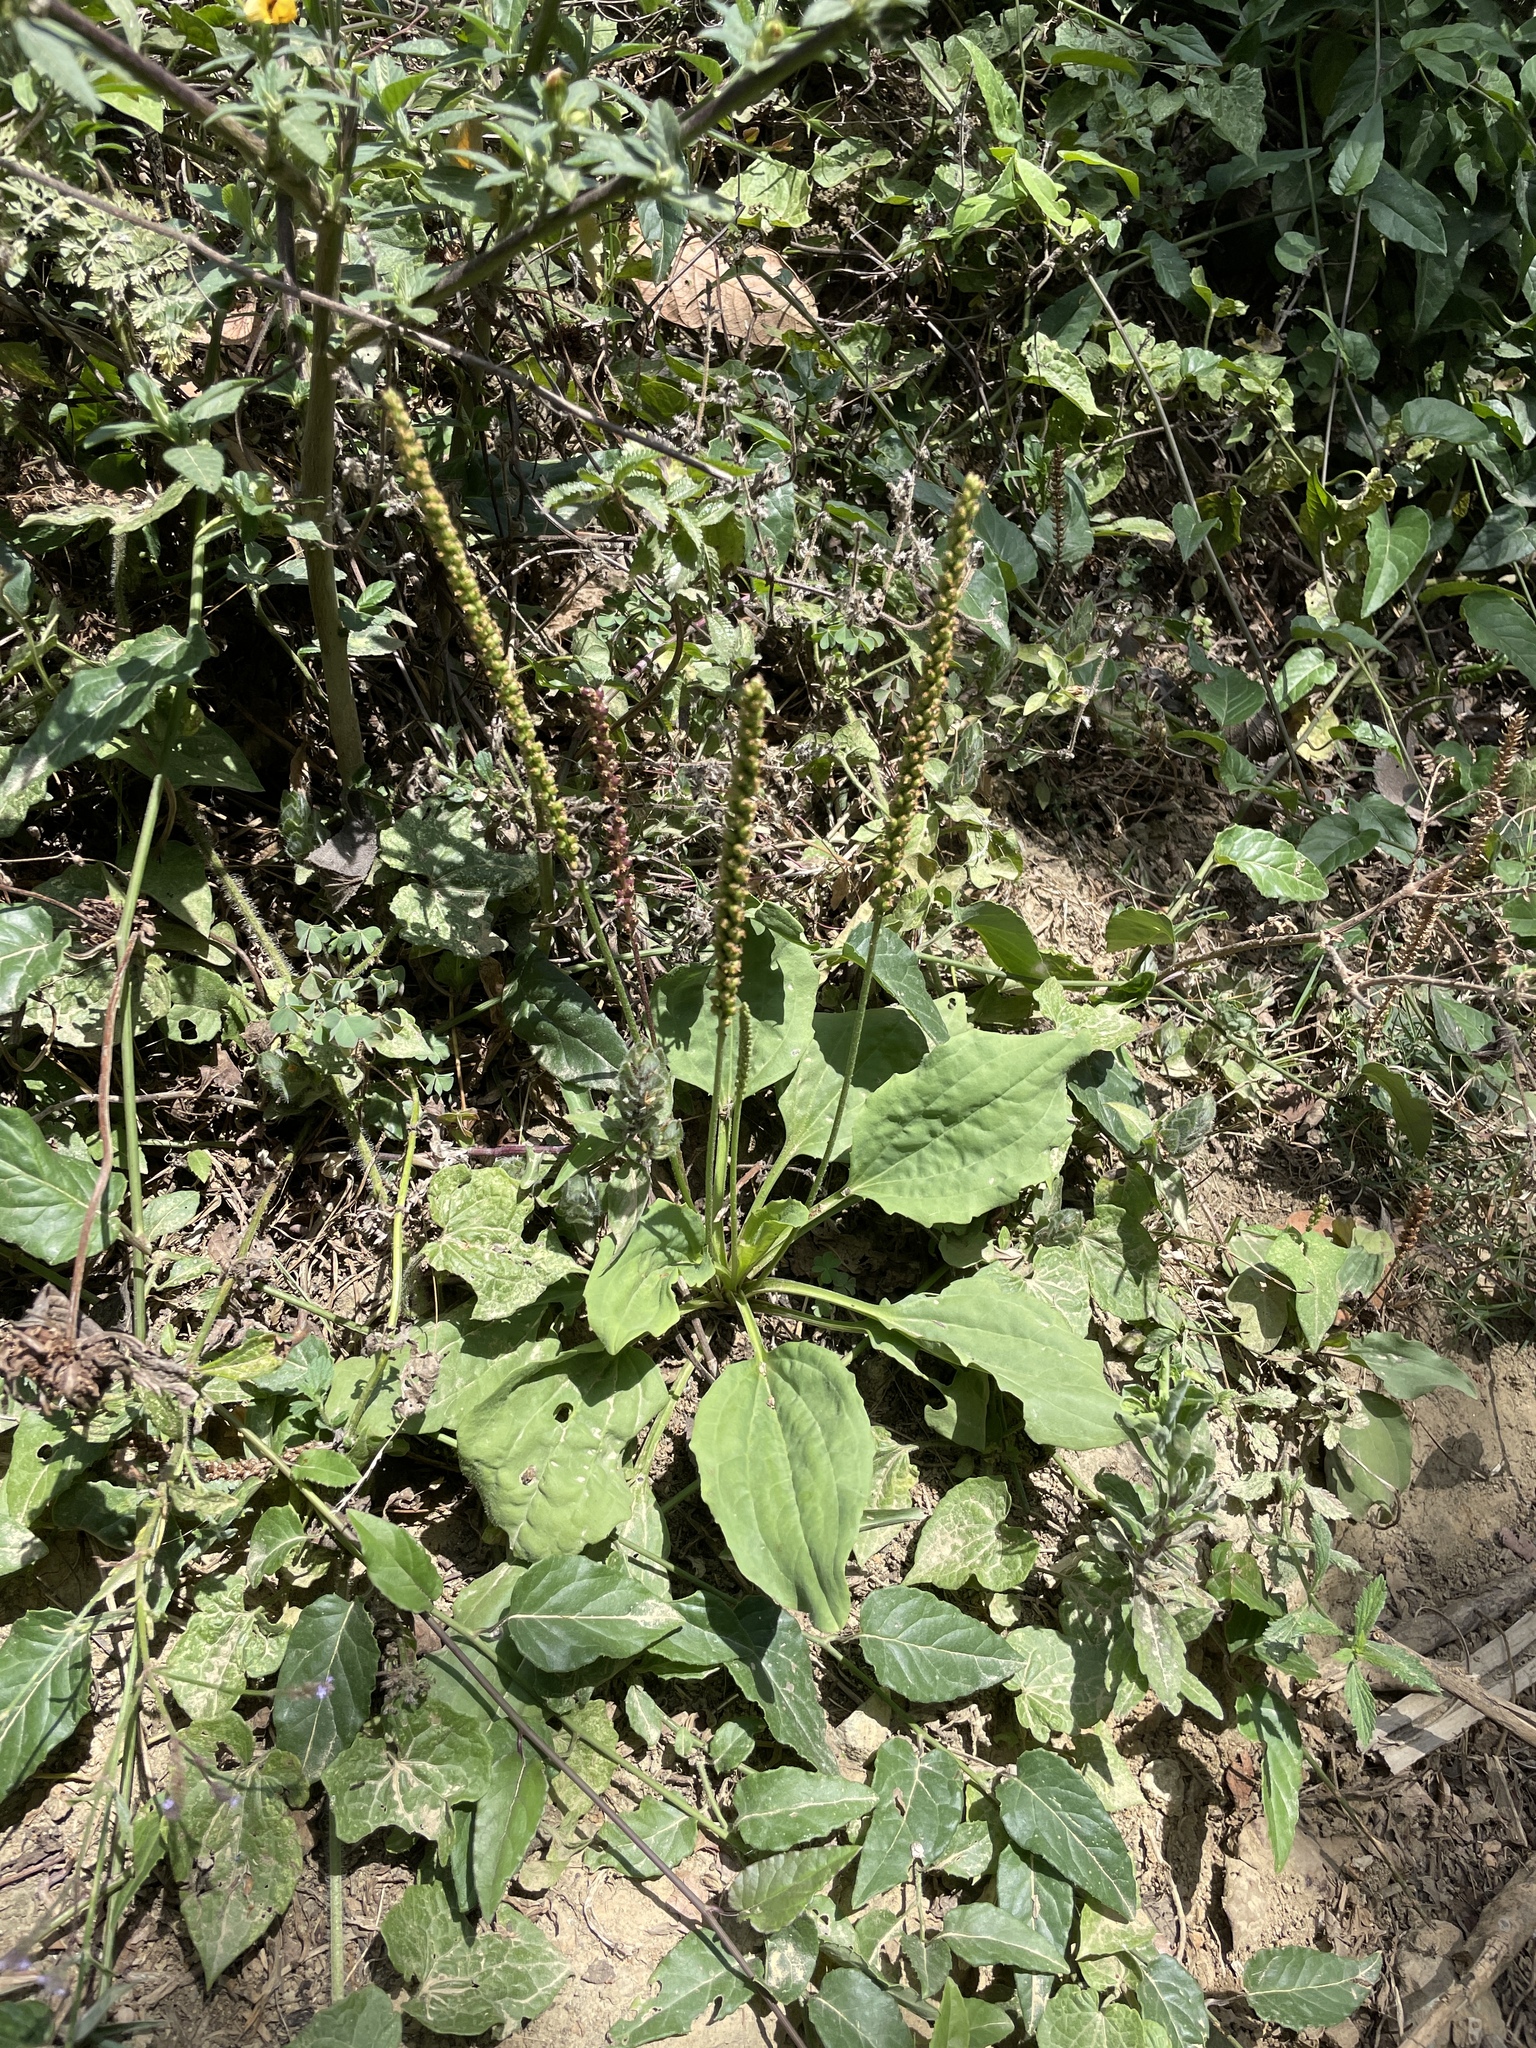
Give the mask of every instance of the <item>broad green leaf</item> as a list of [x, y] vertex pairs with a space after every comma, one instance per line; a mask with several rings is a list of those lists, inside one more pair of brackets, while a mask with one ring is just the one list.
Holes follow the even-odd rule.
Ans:
[[1363, 1079], [1383, 1089], [1390, 1100], [1393, 1120], [1416, 1158], [1423, 1159], [1433, 1136], [1434, 1108], [1405, 1075], [1379, 1062], [1368, 1062], [1361, 1070]]
[[[883, 925], [875, 953], [873, 979], [919, 1027], [927, 1044], [942, 1042], [950, 1036], [948, 1025], [929, 992], [919, 960], [888, 925]], [[862, 967], [869, 955], [870, 918], [863, 918], [849, 934], [842, 947], [843, 957]]]
[[1341, 1430], [1337, 1446], [1327, 1454], [1328, 1484], [1356, 1520], [1364, 1520], [1373, 1505], [1391, 1509], [1412, 1478], [1412, 1434], [1410, 1425], [1399, 1404], [1383, 1395], [1367, 1392], [1358, 1397], [1366, 1416], [1363, 1422]]
[[349, 1516], [368, 1575], [377, 1590], [397, 1607], [410, 1611], [425, 1611], [443, 1595], [443, 1576], [416, 1536], [387, 1519], [353, 1508]]
[[1438, 199], [1425, 187], [1405, 176], [1383, 161], [1362, 198], [1371, 226], [1388, 239], [1429, 255], [1446, 254], [1445, 213]]
[[970, 907], [956, 919], [956, 924], [976, 931], [992, 961], [1015, 979], [1036, 982], [1044, 978], [1047, 970], [1034, 936], [1024, 919], [1007, 905], [983, 903]]
[[1243, 1988], [1253, 2009], [1260, 2018], [1295, 2031], [1338, 2024], [1355, 2012], [1378, 1981], [1382, 1966], [1379, 1952], [1360, 1959], [1313, 1948], [1284, 1947], [1261, 1950], [1250, 1958], [1243, 1971]]
[[1380, 833], [1344, 812], [1334, 812], [1319, 818], [1303, 836], [1298, 850], [1325, 876], [1366, 856], [1380, 843]]
[[0, 783], [0, 802], [61, 769], [91, 755], [123, 728], [143, 719], [161, 690], [169, 685], [189, 680], [214, 650], [199, 626], [185, 637], [168, 625], [117, 646], [107, 664], [79, 669], [48, 710], [35, 732], [10, 759]]
[[429, 1199], [431, 1217], [444, 1234], [426, 1247], [421, 1255], [434, 1270], [455, 1275], [474, 1289], [476, 1320], [494, 1320], [508, 1317], [539, 1299], [551, 1286], [580, 1270], [575, 1261], [559, 1249], [551, 1231], [531, 1242], [523, 1236], [534, 1202], [504, 1169], [449, 1165], [432, 1177]]
[[[1053, 1157], [1068, 1146], [1073, 1125], [1064, 1076], [1094, 1046], [1069, 1029], [1022, 1037], [972, 1029], [930, 1050], [917, 1070], [891, 1078], [865, 1101], [853, 1125], [848, 1193], [926, 1225], [963, 1223], [1012, 1201], [1027, 1186], [1046, 1180], [1054, 1170]], [[1122, 1028], [1127, 1039], [1141, 1027], [1134, 1019]]]
[[1175, 943], [1176, 935], [1173, 923], [1165, 914], [1123, 906], [1112, 913], [1107, 923], [1105, 939], [1106, 947], [1113, 952], [1125, 950], [1170, 946]]
[[957, 1907], [945, 1917], [943, 1936], [960, 1959], [975, 1965], [1001, 1966], [1046, 1976], [1064, 1976], [1069, 1968], [1061, 1949], [1042, 1939], [1035, 1927], [994, 1905], [977, 1903]]
[[1244, 725], [1265, 707], [1265, 693], [1261, 684], [1241, 670], [1230, 666], [1215, 666], [1211, 675], [1199, 677], [1194, 683], [1195, 693], [1216, 724], [1224, 730]]
[[996, 1878], [997, 1904], [1009, 1916], [1030, 1926], [1038, 1939], [1055, 1953], [1065, 1953], [1077, 1908], [1072, 1884], [1047, 1866], [1040, 1858], [1005, 1847], [999, 1852]]
[[188, 479], [196, 490], [210, 494], [218, 492], [225, 473], [224, 456], [210, 442], [198, 441], [165, 449], [163, 456], [166, 466], [175, 473]]
[[424, 1431], [457, 1430], [461, 1414], [476, 1406], [488, 1395], [503, 1396], [519, 1383], [561, 1359], [559, 1338], [533, 1335], [544, 1319], [544, 1310], [533, 1306], [505, 1322], [476, 1321], [467, 1305], [448, 1318], [421, 1326], [408, 1334], [418, 1351], [437, 1360], [437, 1376], [420, 1426]]
[[[676, 1868], [697, 1849], [698, 1822], [689, 1814], [648, 1794], [626, 1818], [629, 1825], [662, 1860]], [[658, 1877], [658, 1864], [610, 1821], [599, 1832], [603, 1850], [588, 1853], [597, 1867], [618, 1869], [637, 1882], [648, 1882]]]
[[[741, 997], [752, 1023], [747, 1089], [750, 1094], [778, 1083], [793, 1072], [811, 1042], [818, 974], [815, 958], [806, 945], [776, 932], [763, 918], [750, 916], [743, 951]], [[712, 1088], [715, 1071], [716, 1021], [709, 997], [710, 968], [691, 966], [673, 970], [655, 983], [653, 998], [658, 1037], [676, 1077], [708, 1094]], [[734, 1077], [737, 1060], [735, 1023], [727, 1032], [725, 1074]]]
[[181, 1888], [179, 1901], [187, 1929], [199, 1954], [209, 1989], [225, 1968], [269, 1927], [290, 1902], [303, 1866], [303, 1853], [295, 1820], [284, 1797], [285, 1779], [283, 1772], [249, 1774], [236, 1787], [189, 1772], [178, 1826], [172, 1834], [172, 1868]]
[[1328, 895], [1326, 880], [1299, 849], [1271, 832], [1259, 828], [1236, 826], [1225, 829], [1214, 842], [1213, 853], [1216, 865], [1236, 867], [1262, 895], [1277, 901], [1320, 901]]
[[338, 1833], [344, 1841], [357, 1842], [377, 1829], [393, 1826], [437, 1841], [448, 1824], [448, 1806], [473, 1802], [483, 1790], [492, 1765], [491, 1749], [481, 1728], [467, 1717], [431, 1703], [385, 1717], [382, 1737], [360, 1736], [320, 1774], [331, 1800]]
[[998, 1788], [998, 1801], [1006, 1831], [1019, 1849], [1036, 1853], [1107, 1911], [1129, 1920], [1140, 1906], [1133, 1868], [1125, 1843], [1094, 1792], [1065, 1759], [1045, 1750], [1034, 1750], [1019, 1758], [1014, 1777], [1003, 1780]]
[[1245, 156], [1256, 157], [1263, 142], [1266, 120], [1265, 80], [1263, 72], [1250, 63], [1236, 63], [1224, 77], [1218, 73], [1203, 73], [1191, 89], [1191, 102], [1221, 138]]
[[1483, 589], [1468, 594], [1462, 601], [1462, 618], [1477, 645], [1522, 673], [1529, 682], [1536, 684], [1536, 620], [1526, 608], [1505, 591]]
[[872, 1320], [958, 1365], [979, 1367], [1021, 1402], [1029, 1434], [1039, 1443], [1089, 1449], [1121, 1441], [1117, 1399], [1104, 1379], [1102, 1352], [1090, 1340], [1077, 1336], [1051, 1300], [994, 1264], [934, 1294], [920, 1294], [864, 1311]]
[[1027, 383], [1044, 384], [1066, 397], [1080, 412], [1089, 417], [1099, 416], [1102, 411], [1096, 400], [1089, 377], [1077, 355], [1043, 332], [1037, 332], [1019, 340], [1015, 355], [1017, 372]]
[[499, 1906], [509, 1882], [520, 1866], [532, 1842], [544, 1810], [548, 1786], [545, 1767], [531, 1748], [520, 1746], [509, 1728], [495, 1722], [486, 1731], [495, 1759], [474, 1807], [471, 1843], [471, 1872], [482, 1917], [491, 1917]]
[[1112, 2004], [1101, 2007], [1097, 1995], [1081, 1985], [1072, 1985], [1056, 1990], [1040, 2015], [1036, 2030], [1037, 2048], [1152, 2048], [1140, 2016], [1126, 2005]]
[[363, 1476], [356, 1464], [342, 1453], [322, 1446], [313, 1446], [301, 1453], [291, 1468], [292, 1477], [310, 1485], [347, 1489], [359, 1486]]
[[1328, 181], [1330, 189], [1337, 196], [1348, 197], [1363, 193], [1377, 175], [1384, 158], [1384, 110], [1378, 100], [1361, 117], [1341, 144], [1329, 171]]
[[1203, 2048], [1210, 2036], [1210, 2017], [1201, 1987], [1175, 1958], [1154, 1950], [1134, 1955], [1132, 1966], [1138, 2005], [1144, 2018], [1162, 2026], [1174, 2048]]
[[89, 1708], [91, 1672], [89, 1622], [55, 1608], [29, 1609], [15, 1621], [0, 1651], [0, 1799], [24, 1782], [52, 1750], [72, 1733]]
[[1136, 1658], [1150, 1688], [1164, 1706], [1174, 1713], [1180, 1712], [1184, 1685], [1188, 1677], [1184, 1643], [1173, 1612], [1153, 1594], [1138, 1592], [1132, 1595], [1129, 1611]]
[[1074, 1725], [1073, 1698], [1076, 1670], [1071, 1644], [1058, 1631], [1036, 1627], [1012, 1629], [1006, 1639], [1019, 1662], [1008, 1688], [1015, 1693], [1017, 1717], [1039, 1743], [1047, 1742], [1053, 1734], [1068, 1732]]
[[946, 1493], [923, 1527], [905, 1582], [912, 1584], [926, 1584], [957, 1591], [973, 1578], [983, 1589], [997, 1593], [1021, 1585], [1033, 1567], [1039, 1547], [1020, 1530], [1006, 1525], [1012, 1502], [1006, 1481], [979, 1477], [963, 1481]]
[[622, 1035], [584, 989], [534, 950], [525, 955], [515, 979], [509, 982], [502, 1005], [510, 1028], [534, 1046], [547, 1070], [562, 1084], [586, 1087], [610, 1085], [628, 1054]]
[[[1421, 397], [1409, 401], [1401, 410], [1401, 425], [1409, 438], [1435, 440], [1458, 446], [1471, 446], [1488, 439], [1491, 431], [1490, 425], [1469, 409], [1452, 401], [1437, 398]], [[1503, 593], [1475, 593], [1478, 602], [1486, 595], [1503, 597]]]
[[54, 2037], [54, 2017], [52, 2005], [42, 2000], [29, 1999], [7, 2002], [0, 2010], [0, 2048], [44, 2048]]
[[1388, 1332], [1352, 1332], [1346, 1347], [1348, 1353], [1376, 1377], [1385, 1393], [1397, 1401], [1413, 1400], [1438, 1389], [1450, 1388], [1472, 1399], [1478, 1398], [1476, 1388], [1462, 1369], [1422, 1343]]
[[352, 1743], [369, 1715], [380, 1655], [370, 1619], [360, 1603], [325, 1593], [305, 1606], [289, 1637], [278, 1676], [272, 1712], [273, 1725], [282, 1748], [296, 1756], [310, 1780], [316, 1777]]
[[[89, 1159], [65, 1154], [49, 1144], [29, 1115], [19, 1108], [0, 1107], [0, 1238], [49, 1265], [70, 1266], [74, 1258], [99, 1169]], [[121, 1175], [114, 1174], [90, 1234], [89, 1249], [94, 1254], [106, 1250], [118, 1235], [112, 1216], [122, 1199], [125, 1184]]]
[[[785, 1154], [790, 1157], [806, 1155], [819, 1158], [826, 1145], [846, 1069], [855, 1012], [820, 1012], [814, 1018], [813, 1039], [779, 1097], [779, 1109], [785, 1128]], [[891, 1008], [868, 1011], [860, 1038], [858, 1059], [839, 1135], [837, 1157], [846, 1157], [855, 1113], [869, 1094], [897, 1073], [909, 1072], [919, 1064], [927, 1047], [923, 1033], [903, 1009]]]
[[795, 1919], [811, 1899], [827, 1889], [835, 1875], [858, 1853], [852, 1845], [835, 1844], [794, 1850], [766, 1857], [742, 1870], [730, 1886], [729, 1896], [733, 1909], [744, 1916], [760, 1933], [774, 1933]]
[[747, 2001], [754, 1988], [711, 1935], [703, 1932], [687, 1934], [663, 1957], [655, 1972], [654, 1986], [645, 1999], [646, 2010], [640, 2016], [616, 2023], [608, 2034], [614, 2048], [644, 2048], [646, 2044], [688, 2033], [693, 2024], [719, 2001], [717, 2018], [723, 2019]]
[[956, 1607], [914, 1586], [883, 1587], [866, 1598], [859, 1616], [860, 1646], [882, 1684], [906, 1700], [939, 1703], [983, 1691], [1014, 1676], [1018, 1662], [1006, 1640]]
[[958, 1985], [952, 1977], [944, 1984], [931, 2040], [931, 2048], [970, 2048], [971, 2037], [967, 2009], [967, 2002], [961, 1993]]
[[826, 1975], [807, 2009], [812, 2029], [822, 2048], [910, 2048], [913, 2037], [895, 2000], [860, 1970], [837, 1968]]
[[946, 1748], [932, 1748], [919, 1753], [905, 1738], [895, 1737], [884, 1743], [876, 1754], [873, 1787], [876, 1803], [862, 1845], [851, 1899], [854, 1909], [907, 1879], [915, 1861], [928, 1866], [940, 1860], [964, 1819], [965, 1787], [959, 1764]]
[[503, 1911], [493, 1931], [483, 1928], [475, 1934], [456, 1916], [440, 1884], [419, 1882], [411, 1886], [382, 1920], [381, 1927], [391, 1964], [418, 1987], [404, 2009], [436, 2033], [468, 2038], [496, 2029], [498, 2034], [539, 2014], [552, 2002], [568, 1974], [568, 1965], [548, 1937], [519, 1913]]
[[672, 1603], [654, 1596], [642, 1582], [615, 1567], [576, 1555], [547, 1557], [529, 1568], [518, 1580], [505, 1613], [504, 1627], [509, 1640], [539, 1669], [555, 1672], [571, 1671], [605, 1657], [631, 1657], [679, 1626]]
[[1173, 503], [1169, 510], [1181, 561], [1187, 563], [1197, 552], [1207, 537], [1220, 527], [1220, 519], [1201, 515], [1197, 507], [1182, 499]]
[[785, 1767], [768, 1771], [745, 1773], [732, 1794], [737, 1833], [753, 1850], [776, 1851], [792, 1848], [847, 1827], [871, 1810], [877, 1794], [863, 1783]]
[[851, 1609], [845, 1570], [873, 1479], [874, 1439], [853, 1375], [835, 1355], [814, 1344], [794, 1343], [777, 1348], [761, 1367], [751, 1359], [729, 1363], [699, 1404], [691, 1444], [704, 1498], [719, 1523], [737, 1569], [783, 1607], [805, 1611], [816, 1627], [837, 1631]]
[[67, 930], [54, 937], [52, 920], [42, 904], [26, 904], [0, 912], [0, 1015], [12, 1012], [60, 967], [70, 942]]
[[1368, 563], [1361, 603], [1361, 617], [1368, 617], [1403, 587], [1425, 556], [1429, 546], [1431, 529], [1430, 515], [1420, 506], [1409, 506], [1392, 521], [1383, 507], [1371, 513], [1365, 525]]
[[611, 1237], [603, 1241], [586, 1282], [583, 1300], [588, 1324], [607, 1352], [617, 1353], [643, 1335], [666, 1335], [683, 1314], [674, 1292], [680, 1283], [697, 1284], [713, 1270], [705, 1260], [704, 1223], [697, 1210], [669, 1201], [656, 1201], [644, 1214], [621, 1249]]
[[804, 1631], [793, 1615], [766, 1598], [751, 1596], [736, 1608], [741, 1648], [728, 1666], [741, 1691], [761, 1709], [774, 1738], [819, 1770], [835, 1773], [837, 1765], [827, 1734], [827, 1726]]
[[195, 1597], [195, 1609], [185, 1629], [161, 1660], [163, 1677], [178, 1704], [194, 1719], [206, 1718], [235, 1705], [246, 1688], [247, 1677], [269, 1668], [272, 1661], [264, 1617], [245, 1608], [246, 1579], [242, 1571], [221, 1582], [207, 1583]]
[[402, 2022], [387, 1994], [371, 1983], [319, 2012], [292, 2041], [291, 2048], [400, 2048]]
[[479, 1494], [489, 1516], [508, 1536], [513, 1557], [527, 1561], [579, 1550], [602, 1540], [629, 1517], [632, 1497], [621, 1464], [626, 1447], [666, 1401], [666, 1385], [650, 1356], [634, 1347], [614, 1356], [595, 1348], [565, 1354], [509, 1388], [492, 1378], [485, 1391], [455, 1407], [459, 1463]]

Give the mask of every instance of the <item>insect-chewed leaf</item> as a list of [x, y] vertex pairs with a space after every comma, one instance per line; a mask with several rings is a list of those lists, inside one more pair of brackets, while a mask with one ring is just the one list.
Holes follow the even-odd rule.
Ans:
[[580, 1550], [607, 1537], [631, 1512], [631, 1493], [621, 1465], [625, 1448], [666, 1401], [666, 1385], [648, 1354], [632, 1347], [612, 1356], [595, 1347], [565, 1354], [508, 1387], [493, 1376], [484, 1394], [457, 1407], [454, 1416], [460, 1462], [494, 1522], [507, 1534], [514, 1557], [529, 1561]]
[[865, 1600], [859, 1617], [860, 1645], [882, 1683], [902, 1697], [920, 1702], [941, 1702], [984, 1690], [1013, 1677], [1018, 1662], [1005, 1639], [953, 1606], [914, 1586], [880, 1588]]
[[503, 1622], [509, 1639], [529, 1661], [545, 1671], [571, 1671], [602, 1658], [631, 1657], [678, 1627], [678, 1618], [671, 1602], [657, 1597], [641, 1581], [620, 1570], [579, 1556], [546, 1558], [523, 1574], [513, 1591]]
[[499, 2032], [536, 2016], [551, 2003], [569, 1971], [564, 1959], [544, 1933], [517, 1913], [500, 1915], [494, 1932], [482, 1929], [474, 1935], [453, 1911], [441, 1884], [419, 1882], [411, 1886], [380, 1923], [391, 1962], [407, 1979], [416, 1980], [417, 1988], [404, 2009], [436, 2033], [470, 2037], [496, 2028]]
[[1361, 1959], [1314, 1949], [1283, 1947], [1261, 1950], [1250, 1958], [1243, 1971], [1243, 1988], [1256, 2015], [1293, 2030], [1334, 2025], [1351, 2016], [1379, 1979], [1382, 1958], [1378, 1952]]
[[312, 1780], [353, 1741], [368, 1715], [380, 1656], [371, 1621], [360, 1604], [329, 1593], [311, 1602], [302, 1612], [290, 1636], [279, 1672], [272, 1721], [281, 1745], [296, 1757]]
[[939, 1860], [952, 1842], [964, 1816], [964, 1782], [959, 1766], [949, 1751], [940, 1747], [919, 1755], [905, 1738], [895, 1737], [884, 1743], [876, 1756], [873, 1789], [876, 1805], [862, 1844], [852, 1895], [855, 1908], [906, 1880], [915, 1861], [929, 1866]]
[[506, 1319], [536, 1301], [550, 1286], [579, 1271], [575, 1261], [559, 1248], [549, 1231], [532, 1241], [524, 1237], [534, 1203], [504, 1169], [450, 1165], [434, 1175], [429, 1199], [431, 1214], [443, 1235], [424, 1249], [423, 1257], [435, 1270], [455, 1275], [474, 1289], [476, 1320]]
[[[848, 1192], [926, 1225], [965, 1223], [1014, 1199], [1026, 1187], [1046, 1179], [1053, 1170], [1051, 1158], [1071, 1141], [1072, 1116], [1065, 1085], [1066, 1072], [1096, 1046], [1070, 1029], [1022, 1037], [972, 1029], [932, 1048], [914, 1071], [893, 1077], [866, 1099], [853, 1124]], [[1139, 1026], [1133, 1018], [1122, 1029], [1128, 1038]]]
[[450, 1805], [472, 1802], [481, 1795], [492, 1767], [492, 1752], [483, 1730], [465, 1716], [433, 1703], [387, 1717], [382, 1738], [362, 1735], [320, 1774], [332, 1801], [337, 1830], [343, 1840], [355, 1843], [378, 1828], [395, 1826], [437, 1841], [445, 1831]]
[[845, 1571], [873, 1479], [874, 1438], [852, 1374], [840, 1359], [816, 1344], [794, 1343], [776, 1349], [761, 1367], [749, 1359], [730, 1363], [702, 1399], [695, 1422], [692, 1447], [704, 1497], [721, 1526], [737, 1569], [784, 1607], [804, 1611], [817, 1627], [836, 1631], [846, 1621], [851, 1606]]
[[9, 1795], [78, 1724], [89, 1707], [91, 1669], [89, 1623], [62, 1610], [44, 1608], [25, 1612], [15, 1621], [0, 1652], [0, 1799]]
[[737, 1831], [750, 1848], [775, 1851], [794, 1847], [848, 1826], [868, 1812], [876, 1804], [876, 1792], [860, 1782], [786, 1767], [763, 1772], [747, 1773], [738, 1781], [733, 1796]]
[[645, 2000], [646, 2011], [609, 2029], [613, 2048], [645, 2048], [645, 2044], [687, 2033], [696, 2021], [719, 2000], [718, 2019], [736, 2011], [751, 1996], [753, 1987], [710, 1934], [686, 1933], [662, 1959], [655, 1972], [654, 1987]]
[[998, 1788], [999, 1805], [1008, 1835], [1021, 1850], [1036, 1852], [1104, 1909], [1129, 1920], [1138, 1910], [1139, 1901], [1131, 1858], [1122, 1837], [1092, 1789], [1064, 1759], [1043, 1749], [1021, 1756], [1013, 1778], [1004, 1780]]
[[290, 1902], [304, 1861], [296, 1824], [284, 1795], [290, 1784], [291, 1760], [278, 1753], [262, 1771], [243, 1775], [238, 1781], [213, 1780], [189, 1773], [185, 1800], [169, 1835], [173, 1873], [181, 1887], [180, 1903], [187, 1926], [202, 1963], [209, 1988], [232, 1960], [261, 1935]]
[[291, 2044], [291, 2048], [399, 2048], [402, 2029], [401, 2020], [388, 1996], [376, 1986], [370, 1984], [317, 2013]]

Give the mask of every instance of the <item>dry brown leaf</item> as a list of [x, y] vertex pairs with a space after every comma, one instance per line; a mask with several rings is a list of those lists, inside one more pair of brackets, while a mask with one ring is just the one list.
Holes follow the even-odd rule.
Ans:
[[767, 346], [791, 334], [810, 336], [814, 331], [815, 300], [808, 286], [774, 250], [762, 244], [747, 244], [733, 252], [695, 232], [683, 240], [666, 281], [636, 280], [640, 297], [664, 320], [694, 330], [713, 328], [747, 348]]

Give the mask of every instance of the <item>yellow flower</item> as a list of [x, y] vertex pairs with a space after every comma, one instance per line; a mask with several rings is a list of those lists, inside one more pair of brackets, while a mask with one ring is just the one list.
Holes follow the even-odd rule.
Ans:
[[247, 19], [252, 22], [272, 26], [286, 26], [296, 21], [299, 11], [298, 0], [245, 0], [244, 11]]

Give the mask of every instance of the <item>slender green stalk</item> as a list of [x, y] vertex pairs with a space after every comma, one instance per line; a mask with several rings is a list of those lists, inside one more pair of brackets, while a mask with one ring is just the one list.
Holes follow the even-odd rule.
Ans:
[[[123, 1135], [123, 1158], [128, 1187], [130, 1220], [134, 1241], [130, 1247], [133, 1333], [142, 1340], [146, 1334], [146, 1296], [147, 1256], [143, 1246], [143, 1179], [137, 1115], [136, 1075], [134, 1058], [135, 998], [134, 976], [130, 970], [123, 990], [119, 1055]], [[155, 774], [151, 784], [130, 873], [116, 938], [116, 957], [121, 970], [134, 943], [133, 923], [156, 830], [165, 783], [163, 775]]]
[[340, 2003], [346, 1992], [345, 1913], [345, 1852], [337, 1827], [333, 1800], [327, 1799], [327, 1873], [329, 1936], [330, 1993], [332, 2004]]
[[386, 1328], [391, 1334], [397, 1329], [402, 1308], [404, 1265], [404, 1221], [409, 1198], [420, 1120], [419, 1095], [413, 1086], [411, 1101], [411, 1116], [397, 1191], [392, 1227], [391, 1256], [391, 1293]]
[[[764, 728], [769, 697], [760, 676], [753, 676], [743, 687], [738, 715], [737, 741], [728, 793], [714, 904], [714, 962], [711, 999], [716, 1021], [716, 1048], [706, 1160], [705, 1216], [712, 1234], [719, 1224], [720, 1180], [729, 1163], [729, 1103], [724, 1092], [728, 1072], [727, 1045], [733, 1023], [744, 1033], [740, 998], [753, 832], [761, 781]], [[734, 1216], [733, 1185], [724, 1191]], [[733, 1098], [744, 1090], [744, 1074], [741, 1085], [732, 1089]]]
[[884, 915], [895, 903], [913, 824], [925, 784], [926, 768], [938, 739], [945, 693], [956, 642], [960, 601], [969, 576], [971, 548], [984, 488], [980, 477], [968, 473], [954, 498], [939, 558], [933, 610], [925, 655], [904, 721], [902, 753], [883, 831], [876, 849], [872, 877], [872, 912], [856, 1013], [840, 1092], [828, 1138], [806, 1202], [813, 1207], [835, 1152], [857, 1064]]

